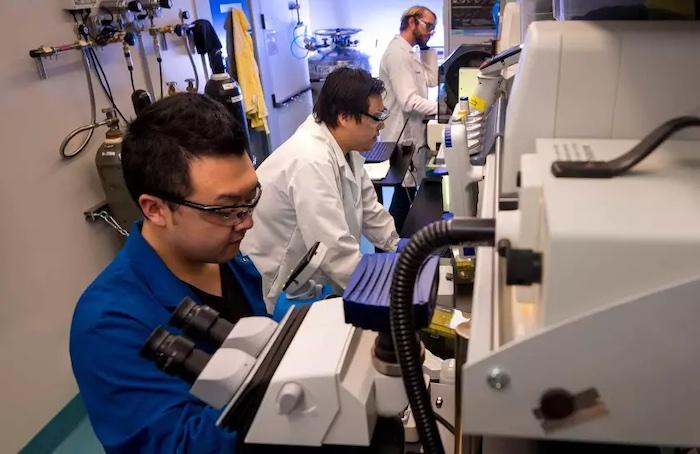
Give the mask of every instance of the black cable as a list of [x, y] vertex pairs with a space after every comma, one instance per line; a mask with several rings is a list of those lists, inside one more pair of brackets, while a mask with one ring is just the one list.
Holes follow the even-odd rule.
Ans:
[[111, 97], [102, 79], [98, 69], [96, 61], [93, 54], [94, 53], [93, 49], [89, 47], [87, 50], [87, 55], [90, 62], [97, 78], [106, 96], [109, 98]]
[[454, 435], [455, 433], [455, 429], [453, 425], [449, 423], [446, 419], [436, 412], [434, 412], [434, 415], [437, 421], [441, 423], [444, 427]]
[[102, 77], [104, 77], [103, 88], [105, 91], [105, 93], [109, 98], [113, 98], [111, 87], [109, 83], [103, 68], [95, 51], [91, 46], [90, 50], [95, 64], [96, 71], [98, 71], [98, 76], [102, 83]]
[[[413, 180], [415, 189], [418, 190], [418, 185], [417, 180], [413, 174], [413, 171], [410, 169], [417, 170], [413, 164], [413, 159], [415, 155], [419, 148], [413, 146], [413, 150], [409, 162], [409, 167], [408, 172]], [[412, 204], [414, 202], [414, 198], [411, 197], [407, 187], [402, 184], [410, 203]], [[419, 147], [422, 148], [423, 146]]]
[[128, 126], [129, 122], [117, 106], [113, 98], [112, 91], [102, 66], [95, 52], [94, 48], [90, 47], [88, 53], [93, 63], [98, 80], [106, 96], [112, 105], [119, 115]]
[[391, 287], [390, 318], [392, 335], [404, 385], [424, 451], [428, 454], [445, 454], [439, 434], [429, 395], [424, 382], [419, 341], [416, 335], [416, 324], [414, 318], [413, 300], [414, 286], [419, 272], [424, 261], [435, 249], [452, 244], [468, 243], [474, 245], [493, 244], [495, 236], [495, 223], [493, 219], [479, 219], [472, 218], [433, 222], [413, 235], [400, 255], [393, 274]]
[[95, 72], [102, 88], [106, 96], [116, 111], [123, 120], [127, 125], [130, 123], [118, 107], [115, 102], [113, 96], [107, 77], [97, 56], [95, 51], [93, 47], [89, 48], [91, 54], [91, 58]]
[[130, 69], [129, 71], [131, 84], [132, 89], [132, 93], [136, 91], [133, 74], [133, 70]]
[[160, 86], [160, 99], [163, 99], [164, 95], [163, 94], [163, 78], [162, 67], [162, 63], [161, 59], [158, 59], [159, 74]]

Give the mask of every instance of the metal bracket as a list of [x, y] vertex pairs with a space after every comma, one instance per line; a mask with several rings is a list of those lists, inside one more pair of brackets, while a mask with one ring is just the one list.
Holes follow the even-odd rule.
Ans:
[[91, 223], [96, 221], [102, 217], [98, 214], [102, 212], [110, 213], [110, 209], [108, 203], [105, 201], [103, 201], [83, 212], [86, 221]]
[[125, 229], [112, 217], [108, 203], [105, 201], [92, 207], [83, 213], [86, 221], [92, 223], [100, 219], [102, 220], [124, 237], [129, 237], [129, 232]]
[[274, 108], [280, 108], [284, 107], [291, 102], [296, 100], [300, 96], [306, 92], [311, 90], [311, 86], [308, 86], [294, 94], [281, 101], [277, 101], [275, 94], [271, 95], [272, 99], [272, 103]]

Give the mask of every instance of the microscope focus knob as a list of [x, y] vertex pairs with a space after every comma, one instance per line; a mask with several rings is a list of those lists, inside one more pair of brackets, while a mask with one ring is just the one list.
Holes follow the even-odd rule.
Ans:
[[277, 398], [278, 414], [289, 415], [295, 409], [302, 400], [304, 395], [304, 390], [299, 384], [292, 382], [288, 382], [283, 385]]

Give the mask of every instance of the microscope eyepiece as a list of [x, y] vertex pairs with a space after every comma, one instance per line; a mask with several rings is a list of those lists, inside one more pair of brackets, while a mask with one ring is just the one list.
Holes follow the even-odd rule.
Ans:
[[185, 334], [190, 337], [202, 340], [207, 340], [213, 343], [217, 347], [221, 345], [227, 337], [233, 328], [233, 324], [221, 317], [217, 311], [208, 306], [195, 303], [192, 299], [185, 297], [174, 311], [169, 322], [170, 325], [182, 329]]
[[211, 358], [209, 354], [196, 348], [193, 342], [184, 337], [173, 334], [161, 327], [157, 327], [148, 338], [140, 351], [141, 356], [154, 362], [158, 368], [169, 374], [178, 376], [190, 384], [195, 381]]

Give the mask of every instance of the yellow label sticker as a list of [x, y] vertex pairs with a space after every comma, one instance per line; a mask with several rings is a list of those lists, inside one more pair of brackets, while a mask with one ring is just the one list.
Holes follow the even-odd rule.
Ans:
[[484, 112], [486, 107], [486, 105], [485, 101], [481, 98], [477, 96], [471, 96], [469, 99], [469, 103], [470, 107], [472, 110], [476, 110], [480, 112]]

